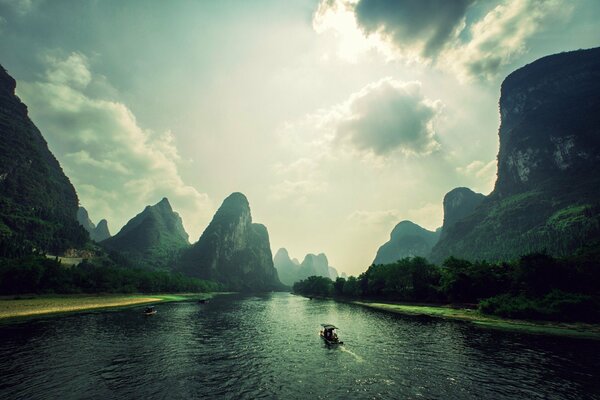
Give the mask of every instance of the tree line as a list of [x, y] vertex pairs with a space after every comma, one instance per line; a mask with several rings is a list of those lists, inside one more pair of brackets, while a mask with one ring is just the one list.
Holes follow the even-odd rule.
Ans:
[[327, 297], [332, 296], [406, 302], [447, 303], [458, 303], [479, 308], [480, 312], [511, 318], [600, 322], [600, 251], [596, 250], [563, 258], [557, 258], [541, 253], [535, 253], [523, 256], [514, 262], [491, 263], [484, 261], [473, 262], [451, 257], [440, 266], [435, 265], [420, 257], [402, 259], [392, 264], [371, 266], [357, 277], [338, 278], [334, 282], [327, 278], [313, 276], [294, 284], [294, 292], [306, 295]]
[[63, 294], [86, 293], [151, 293], [168, 292], [173, 293], [218, 291], [222, 289], [218, 283], [188, 277], [181, 274], [164, 271], [155, 271], [132, 268], [125, 268], [117, 266], [95, 265], [85, 260], [77, 266], [68, 267], [63, 265], [56, 259], [49, 259], [42, 256], [32, 255], [24, 257], [11, 259], [0, 259], [0, 295], [10, 295], [30, 293], [58, 293]]

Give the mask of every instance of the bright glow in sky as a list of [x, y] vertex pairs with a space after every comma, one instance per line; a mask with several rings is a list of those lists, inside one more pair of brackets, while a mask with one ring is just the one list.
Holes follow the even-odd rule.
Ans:
[[302, 259], [306, 253], [326, 253], [332, 266], [351, 275], [365, 270], [396, 224], [405, 218], [432, 230], [442, 225], [442, 196], [454, 187], [465, 186], [486, 194], [492, 190], [496, 171], [498, 103], [501, 82], [508, 73], [544, 55], [600, 45], [600, 4], [594, 0], [442, 1], [357, 0], [233, 1], [225, 2], [153, 1], [0, 0], [0, 62], [17, 81], [17, 91], [76, 189], [93, 222], [105, 217], [113, 234], [147, 205], [166, 196], [181, 215], [192, 241], [197, 240], [224, 197], [237, 190], [247, 194], [255, 221], [267, 225], [273, 251], [285, 246], [293, 257]]

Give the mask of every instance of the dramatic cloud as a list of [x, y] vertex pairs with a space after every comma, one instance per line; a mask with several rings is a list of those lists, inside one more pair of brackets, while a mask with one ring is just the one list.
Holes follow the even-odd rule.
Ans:
[[562, 0], [522, 0], [504, 2], [490, 11], [480, 20], [469, 27], [469, 35], [471, 40], [458, 44], [455, 48], [443, 55], [445, 64], [452, 66], [462, 78], [474, 77], [484, 79], [490, 79], [498, 73], [501, 66], [508, 64], [514, 57], [523, 53], [526, 49], [526, 43], [528, 39], [551, 22], [564, 18], [569, 15], [572, 10], [572, 5]]
[[449, 43], [453, 42], [463, 28], [467, 9], [475, 0], [454, 0], [450, 1], [428, 0], [359, 0], [355, 8], [356, 20], [366, 34], [379, 33], [381, 37], [392, 43], [404, 53], [415, 53], [426, 58], [434, 58]]
[[207, 195], [184, 183], [178, 171], [179, 158], [172, 133], [168, 132], [157, 135], [140, 127], [131, 111], [122, 103], [97, 98], [86, 92], [94, 78], [85, 55], [74, 53], [65, 58], [47, 57], [48, 68], [43, 81], [18, 84], [18, 93], [28, 105], [33, 119], [40, 128], [77, 190], [82, 204], [89, 209], [94, 219], [107, 218], [113, 229], [122, 225], [143, 209], [145, 205], [155, 203], [165, 196], [169, 197], [175, 209], [181, 213], [192, 237], [196, 237], [209, 219], [212, 207]]
[[336, 129], [336, 139], [341, 142], [350, 144], [360, 151], [373, 153], [377, 155], [387, 155], [393, 152], [400, 152], [406, 155], [415, 154], [427, 154], [439, 148], [433, 124], [435, 118], [441, 110], [441, 103], [437, 101], [431, 101], [423, 96], [420, 82], [410, 82], [406, 83], [387, 78], [366, 87], [359, 92], [351, 96], [344, 108], [348, 109], [348, 114], [341, 118]]
[[[340, 46], [344, 46], [343, 55], [354, 49], [354, 58], [370, 49], [375, 49], [381, 52], [388, 58], [435, 64], [438, 68], [450, 70], [463, 81], [475, 78], [485, 80], [497, 76], [501, 68], [526, 50], [526, 43], [532, 36], [566, 18], [574, 6], [565, 0], [512, 0], [481, 2], [470, 0], [439, 1], [433, 0], [323, 0], [315, 14], [313, 24], [318, 34], [333, 29], [339, 38]], [[358, 43], [353, 48], [349, 42]]]

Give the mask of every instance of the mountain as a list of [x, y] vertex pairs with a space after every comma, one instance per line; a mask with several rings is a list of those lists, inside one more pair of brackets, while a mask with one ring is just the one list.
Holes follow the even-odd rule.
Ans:
[[307, 254], [301, 264], [295, 258], [291, 259], [286, 248], [280, 248], [277, 252], [274, 258], [274, 265], [278, 272], [279, 277], [282, 283], [291, 286], [296, 282], [313, 275], [327, 277], [334, 280], [338, 277], [338, 273], [336, 269], [328, 264], [328, 260], [325, 254], [321, 253], [319, 255]]
[[299, 279], [297, 279], [300, 269], [298, 261], [294, 262], [290, 257], [288, 251], [284, 248], [280, 248], [276, 253], [273, 259], [274, 266], [278, 272], [278, 276], [281, 282], [286, 285], [291, 286]]
[[600, 240], [600, 111], [600, 48], [558, 54], [542, 58], [510, 74], [502, 84], [500, 102], [501, 125], [499, 131], [498, 175], [494, 190], [473, 212], [444, 231], [443, 237], [432, 251], [431, 260], [439, 262], [451, 255], [469, 259], [505, 260], [536, 251], [543, 251], [556, 256], [568, 255], [585, 245], [597, 245]]
[[448, 231], [454, 224], [471, 214], [481, 203], [485, 198], [485, 195], [476, 192], [464, 187], [460, 187], [452, 190], [445, 195], [443, 201], [443, 206], [444, 218], [440, 238], [444, 238], [444, 231]]
[[434, 232], [427, 230], [412, 222], [406, 220], [397, 224], [391, 233], [390, 240], [381, 246], [378, 250], [375, 258], [372, 264], [388, 264], [393, 263], [402, 258], [419, 256], [424, 257], [428, 256], [431, 250], [438, 240], [440, 235], [439, 229]]
[[41, 133], [29, 118], [27, 108], [15, 94], [16, 82], [0, 65], [0, 255], [13, 256], [28, 253], [35, 249], [56, 254], [70, 248], [83, 246], [89, 240], [86, 232], [76, 221], [78, 198], [75, 190], [56, 159], [50, 151], [46, 142]]
[[108, 223], [106, 219], [101, 219], [96, 227], [94, 231], [91, 235], [92, 240], [99, 242], [107, 239], [111, 237], [111, 235], [108, 227]]
[[302, 280], [310, 276], [315, 276], [330, 277], [328, 260], [325, 254], [321, 253], [317, 255], [308, 253], [305, 257], [303, 261], [300, 265], [300, 270], [299, 274]]
[[90, 219], [87, 210], [83, 207], [79, 207], [77, 214], [77, 220], [84, 228], [89, 234], [91, 239], [96, 242], [99, 242], [108, 238], [111, 237], [108, 227], [107, 221], [103, 219], [99, 222], [97, 227]]
[[266, 291], [284, 289], [278, 277], [277, 271], [274, 267], [267, 229], [264, 225], [253, 223], [247, 198], [242, 193], [234, 193], [225, 199], [198, 241], [190, 248], [183, 252], [178, 269], [188, 275], [203, 279], [216, 281], [224, 284], [229, 290], [242, 291]]
[[117, 251], [127, 256], [134, 264], [156, 268], [172, 268], [180, 250], [189, 246], [188, 235], [183, 227], [181, 218], [172, 208], [167, 198], [163, 198], [160, 202], [152, 206], [147, 206], [144, 210], [129, 221], [116, 235], [101, 242], [101, 246], [108, 250]]
[[333, 267], [329, 266], [328, 268], [329, 276], [330, 279], [335, 280], [339, 277], [338, 271]]

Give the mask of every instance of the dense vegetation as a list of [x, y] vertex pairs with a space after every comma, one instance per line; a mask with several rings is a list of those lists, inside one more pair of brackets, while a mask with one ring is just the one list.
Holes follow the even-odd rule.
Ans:
[[220, 285], [216, 283], [187, 277], [183, 275], [161, 271], [153, 271], [102, 265], [94, 265], [85, 261], [77, 266], [67, 267], [62, 265], [58, 260], [37, 256], [29, 256], [16, 259], [0, 259], [0, 294], [5, 295], [32, 293], [148, 293], [168, 292], [172, 293], [217, 291], [221, 289]]
[[11, 257], [30, 253], [36, 249], [50, 252], [55, 254], [70, 247], [81, 247], [89, 240], [88, 233], [75, 221], [79, 200], [72, 185], [63, 172], [58, 162], [49, 150], [47, 144], [39, 131], [28, 117], [26, 107], [14, 94], [16, 83], [0, 65], [0, 256]]
[[312, 277], [294, 284], [294, 292], [308, 295], [357, 297], [393, 301], [476, 304], [482, 312], [504, 317], [572, 321], [600, 321], [600, 253], [596, 250], [566, 258], [558, 259], [545, 254], [537, 253], [524, 256], [515, 262], [505, 263], [472, 262], [450, 257], [439, 267], [420, 257], [402, 259], [392, 264], [370, 266], [367, 271], [357, 277], [339, 278], [334, 282], [324, 277]]

